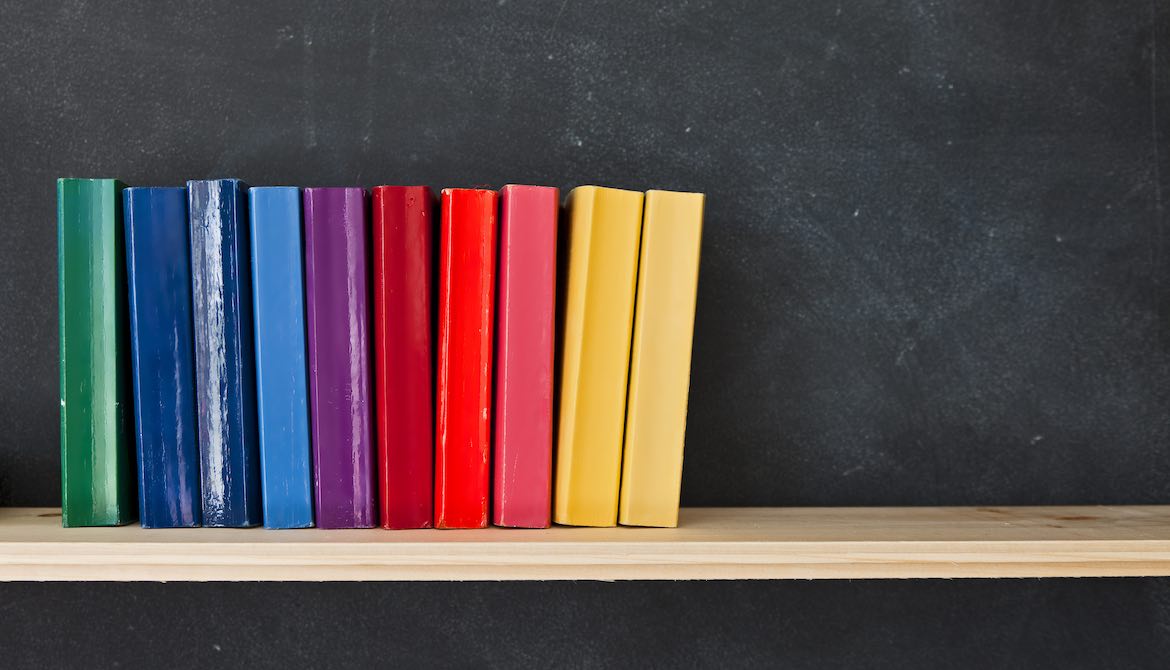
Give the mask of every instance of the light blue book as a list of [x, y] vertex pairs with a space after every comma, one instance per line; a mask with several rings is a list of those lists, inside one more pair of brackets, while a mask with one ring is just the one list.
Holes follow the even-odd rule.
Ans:
[[276, 529], [313, 526], [312, 478], [307, 391], [302, 218], [300, 189], [295, 187], [256, 187], [249, 190], [250, 210], [251, 258], [256, 364], [256, 381], [264, 527]]

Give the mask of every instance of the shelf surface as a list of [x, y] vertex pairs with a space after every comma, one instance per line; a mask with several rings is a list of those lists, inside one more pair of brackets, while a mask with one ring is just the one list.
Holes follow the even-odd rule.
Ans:
[[57, 508], [0, 508], [0, 581], [170, 581], [651, 580], [1145, 576], [1170, 576], [1170, 506], [1071, 507], [893, 508], [691, 508], [682, 510], [679, 529], [583, 528], [386, 531], [382, 530], [144, 529], [136, 526], [63, 529]]

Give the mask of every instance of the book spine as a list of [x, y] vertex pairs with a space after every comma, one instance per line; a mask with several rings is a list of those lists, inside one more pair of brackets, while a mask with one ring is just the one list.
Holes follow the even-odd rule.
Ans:
[[301, 193], [297, 187], [263, 187], [249, 189], [249, 211], [256, 367], [256, 382], [261, 479], [264, 525], [269, 528], [300, 528], [313, 526], [312, 477], [310, 458], [302, 239]]
[[441, 199], [441, 234], [438, 330], [435, 482], [435, 526], [441, 528], [479, 528], [487, 525], [488, 512], [491, 403], [491, 383], [496, 227], [498, 195], [493, 191], [474, 189], [444, 189]]
[[434, 456], [433, 363], [432, 354], [433, 192], [424, 186], [380, 186], [373, 189], [372, 197], [375, 370], [375, 408], [379, 462], [379, 486], [382, 526], [389, 529], [426, 528], [433, 524], [433, 460]]
[[370, 414], [371, 386], [370, 382], [366, 207], [365, 192], [360, 188], [306, 188], [303, 194], [305, 227], [307, 312], [316, 522], [321, 528], [367, 528], [376, 525], [373, 437]]
[[137, 452], [140, 522], [143, 527], [152, 528], [199, 526], [202, 522], [199, 454], [195, 403], [194, 358], [190, 261], [186, 188], [128, 188], [123, 191], [125, 240]]
[[203, 522], [206, 527], [245, 527], [258, 525], [262, 518], [256, 414], [254, 351], [250, 258], [245, 192], [247, 187], [236, 179], [188, 181], [188, 194], [198, 422], [202, 481]]
[[646, 193], [639, 265], [621, 480], [619, 522], [625, 525], [677, 527], [683, 456], [704, 201], [704, 194], [655, 191]]
[[113, 179], [59, 179], [57, 196], [60, 410], [62, 481], [62, 520], [64, 527], [122, 525], [135, 519], [136, 507], [133, 446], [130, 438], [131, 400], [126, 324], [127, 318], [120, 184]]
[[540, 528], [549, 526], [551, 510], [552, 425], [557, 230], [559, 195], [557, 188], [510, 185], [501, 190], [501, 200], [496, 368], [493, 523], [500, 526]]
[[643, 193], [588, 186], [574, 189], [568, 198], [570, 236], [562, 351], [562, 370], [555, 483], [554, 521], [563, 525], [612, 526], [617, 523], [620, 470], [633, 310], [642, 215]]

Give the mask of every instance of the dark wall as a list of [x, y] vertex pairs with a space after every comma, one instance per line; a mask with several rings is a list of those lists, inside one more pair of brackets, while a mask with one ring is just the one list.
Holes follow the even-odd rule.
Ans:
[[[1170, 267], [1166, 238], [1170, 189], [1170, 5], [1164, 2], [760, 2], [755, 3], [501, 2], [477, 3], [5, 2], [0, 18], [0, 505], [58, 504], [54, 179], [59, 176], [114, 176], [134, 184], [177, 184], [192, 177], [237, 176], [255, 184], [601, 185], [698, 190], [708, 193], [683, 500], [692, 505], [1151, 503], [1170, 501]], [[360, 637], [392, 661], [395, 649], [415, 660], [599, 664], [606, 661], [801, 663], [912, 659], [957, 666], [986, 663], [962, 632], [995, 647], [1003, 661], [1048, 663], [1035, 650], [1094, 641], [1120, 656], [1069, 653], [1062, 665], [1138, 665], [1166, 652], [1166, 586], [1158, 581], [972, 583], [545, 585], [0, 586], [0, 640], [15, 644], [61, 623], [80, 632], [92, 613], [120, 632], [151, 612], [149, 635], [190, 641], [189, 662], [208, 660], [212, 641], [243, 660], [266, 640], [253, 608], [283, 613], [324, 634], [283, 645], [272, 658], [313, 659], [356, 638], [315, 617], [361, 616]], [[411, 628], [447, 647], [429, 652], [369, 625], [400, 600], [412, 609]], [[92, 636], [72, 645], [31, 645], [29, 654], [185, 649], [154, 640], [116, 646]], [[221, 622], [189, 633], [161, 613], [188, 601]], [[685, 618], [678, 630], [654, 626], [645, 645], [632, 636], [633, 618]], [[509, 623], [526, 631], [508, 651]], [[1091, 611], [1067, 611], [1084, 597], [1094, 599]], [[1096, 626], [1132, 626], [1085, 638]]]
[[1076, 580], [843, 581], [622, 583], [316, 584], [165, 584], [9, 585], [1, 588], [0, 646], [5, 667], [215, 668], [234, 663], [249, 668], [611, 668], [879, 668], [923, 670], [1036, 668], [1165, 669], [1170, 640], [1162, 631], [1170, 622], [1170, 580], [1086, 579]]

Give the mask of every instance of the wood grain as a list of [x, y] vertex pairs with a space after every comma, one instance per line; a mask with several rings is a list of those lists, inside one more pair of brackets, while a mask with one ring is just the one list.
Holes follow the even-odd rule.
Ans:
[[137, 527], [61, 528], [58, 509], [0, 508], [0, 581], [192, 581], [597, 580], [919, 578], [1124, 576], [1170, 576], [1170, 506], [1119, 507], [944, 508], [683, 508], [678, 528], [584, 528], [449, 530], [273, 530], [212, 528], [148, 530]]

